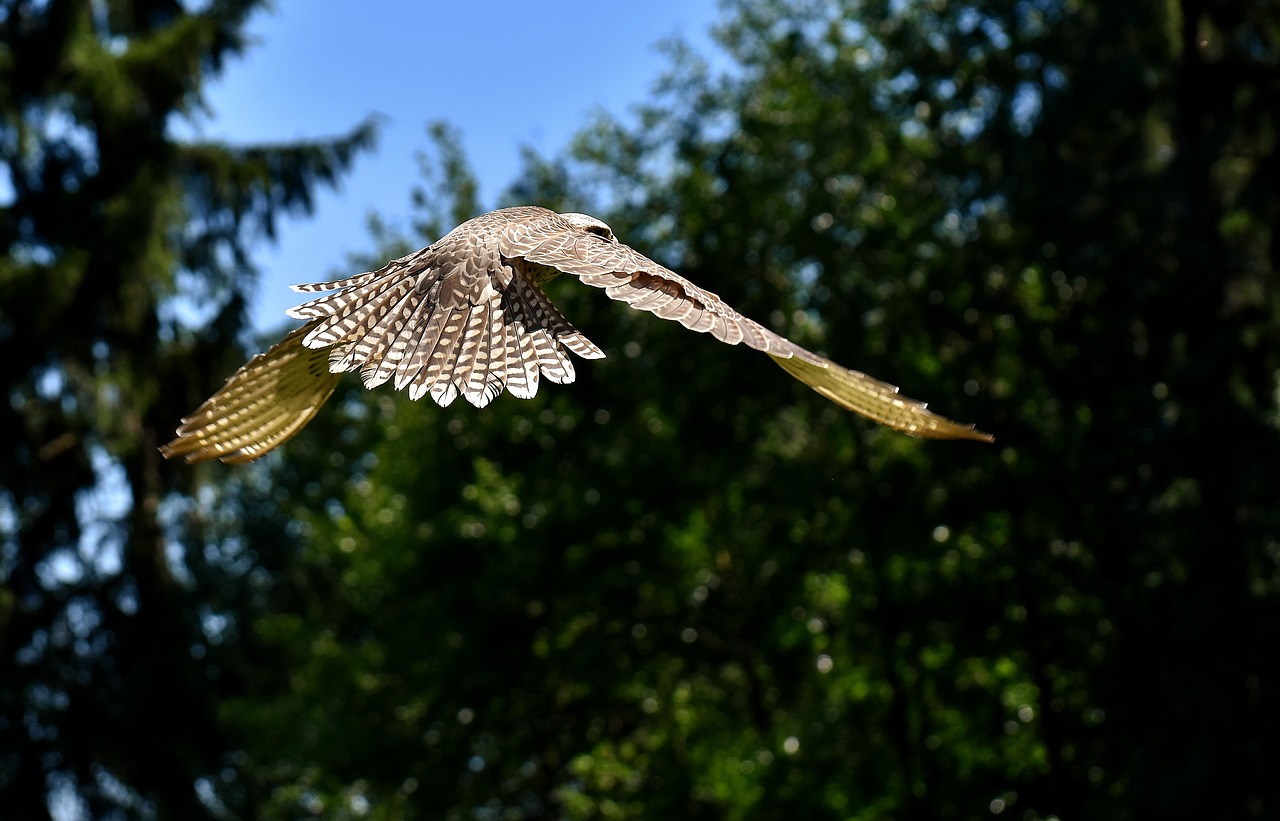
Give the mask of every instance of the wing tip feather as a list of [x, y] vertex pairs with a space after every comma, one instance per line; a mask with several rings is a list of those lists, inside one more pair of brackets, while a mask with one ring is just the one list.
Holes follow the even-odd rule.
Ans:
[[926, 409], [926, 404], [900, 395], [898, 388], [814, 355], [812, 360], [808, 357], [770, 353], [770, 357], [792, 376], [836, 404], [885, 426], [919, 438], [968, 440], [990, 443], [996, 441], [993, 435], [977, 429], [976, 425], [956, 422]]

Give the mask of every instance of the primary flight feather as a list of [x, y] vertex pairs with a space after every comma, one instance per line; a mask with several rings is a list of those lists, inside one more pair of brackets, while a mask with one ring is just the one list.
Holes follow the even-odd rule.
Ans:
[[307, 322], [233, 374], [223, 387], [181, 422], [176, 438], [161, 448], [165, 457], [240, 462], [256, 459], [295, 435], [330, 397], [342, 372], [358, 370], [367, 389], [389, 382], [416, 400], [428, 394], [443, 407], [460, 396], [480, 408], [506, 389], [519, 398], [532, 398], [542, 378], [561, 384], [572, 382], [576, 373], [566, 350], [584, 359], [602, 358], [605, 354], [572, 325], [544, 295], [541, 285], [559, 274], [573, 275], [612, 298], [731, 344], [743, 344], [769, 354], [787, 372], [837, 404], [887, 426], [922, 438], [992, 440], [991, 436], [928, 411], [923, 403], [900, 396], [896, 387], [831, 362], [739, 314], [718, 297], [619, 242], [605, 223], [584, 214], [560, 214], [541, 207], [522, 206], [499, 210], [470, 219], [433, 244], [372, 271], [341, 280], [294, 286], [294, 291], [324, 294], [288, 310], [289, 315]]

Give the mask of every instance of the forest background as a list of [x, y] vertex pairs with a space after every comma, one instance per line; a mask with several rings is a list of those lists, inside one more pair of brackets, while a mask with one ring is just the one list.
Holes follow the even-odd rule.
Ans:
[[253, 350], [254, 250], [374, 146], [377, 122], [355, 122], [344, 137], [250, 146], [175, 136], [174, 123], [199, 113], [204, 87], [249, 46], [245, 26], [260, 0], [0, 0], [0, 595], [0, 802], [6, 818], [793, 818], [797, 819], [1280, 817], [1273, 730], [1280, 725], [1280, 377], [1280, 129], [1280, 6], [1247, 0], [723, 1], [715, 34], [725, 71], [681, 44], [635, 116], [589, 118], [563, 152], [526, 151], [508, 189], [484, 202], [460, 134], [446, 123], [431, 124], [413, 225], [352, 226], [350, 272], [428, 242], [463, 219], [500, 204], [531, 203], [598, 214], [623, 238], [782, 332], [996, 434], [995, 446], [923, 442], [878, 428], [833, 407], [765, 362], [560, 281], [551, 296], [609, 356], [535, 398], [443, 409], [349, 382], [329, 409], [277, 454], [248, 468], [163, 463], [156, 445]]

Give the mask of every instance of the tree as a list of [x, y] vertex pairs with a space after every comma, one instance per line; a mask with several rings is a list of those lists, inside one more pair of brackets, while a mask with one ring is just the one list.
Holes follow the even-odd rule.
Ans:
[[248, 605], [244, 549], [209, 537], [214, 528], [188, 515], [211, 497], [193, 497], [193, 476], [162, 465], [156, 448], [191, 401], [227, 371], [247, 327], [244, 306], [253, 278], [247, 247], [283, 214], [307, 211], [316, 186], [331, 183], [374, 138], [367, 122], [341, 138], [277, 146], [239, 147], [174, 140], [171, 125], [201, 114], [201, 86], [244, 49], [243, 25], [258, 1], [216, 0], [194, 13], [175, 0], [56, 0], [50, 3], [0, 2], [0, 259], [0, 332], [6, 359], [0, 408], [0, 683], [0, 803], [12, 818], [46, 818], [54, 806], [102, 817], [202, 817], [212, 808], [197, 795], [197, 781], [222, 768], [227, 744], [215, 714], [219, 697], [239, 685], [231, 615]]
[[[208, 790], [233, 813], [255, 817], [913, 818], [1015, 813], [1024, 819], [1273, 816], [1280, 803], [1266, 750], [1277, 715], [1275, 510], [1270, 477], [1277, 455], [1276, 151], [1278, 11], [1246, 2], [796, 2], [736, 0], [718, 34], [738, 68], [714, 78], [684, 49], [635, 125], [604, 118], [585, 130], [568, 157], [533, 157], [510, 198], [599, 213], [620, 236], [786, 333], [940, 401], [942, 410], [992, 426], [996, 448], [926, 445], [862, 424], [744, 356], [563, 283], [552, 297], [610, 357], [581, 370], [577, 384], [476, 411], [351, 390], [285, 450], [226, 492], [244, 510], [242, 542], [258, 555], [254, 607], [238, 624], [244, 688], [218, 714], [235, 752]], [[443, 189], [424, 193], [426, 240], [479, 209], [457, 146], [439, 131]]]

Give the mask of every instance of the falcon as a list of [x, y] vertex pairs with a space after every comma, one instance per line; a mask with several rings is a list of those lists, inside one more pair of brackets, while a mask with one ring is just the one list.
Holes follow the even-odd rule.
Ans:
[[289, 439], [309, 422], [332, 393], [343, 372], [358, 370], [366, 389], [389, 383], [415, 401], [427, 395], [444, 407], [460, 396], [480, 408], [506, 390], [523, 400], [535, 396], [542, 378], [559, 385], [573, 382], [576, 370], [566, 351], [585, 359], [603, 358], [604, 352], [576, 329], [548, 299], [541, 286], [558, 275], [571, 275], [617, 300], [733, 345], [743, 344], [767, 354], [786, 371], [838, 405], [894, 429], [923, 438], [993, 441], [991, 436], [928, 411], [924, 403], [900, 396], [896, 387], [841, 366], [794, 343], [735, 311], [717, 296], [619, 242], [607, 224], [587, 215], [522, 205], [473, 217], [428, 247], [392, 261], [380, 269], [339, 280], [292, 286], [296, 292], [323, 294], [288, 310], [288, 316], [307, 321], [264, 353], [254, 357], [227, 380], [224, 386], [181, 422], [174, 440], [160, 448], [165, 457], [240, 462], [255, 460]]

